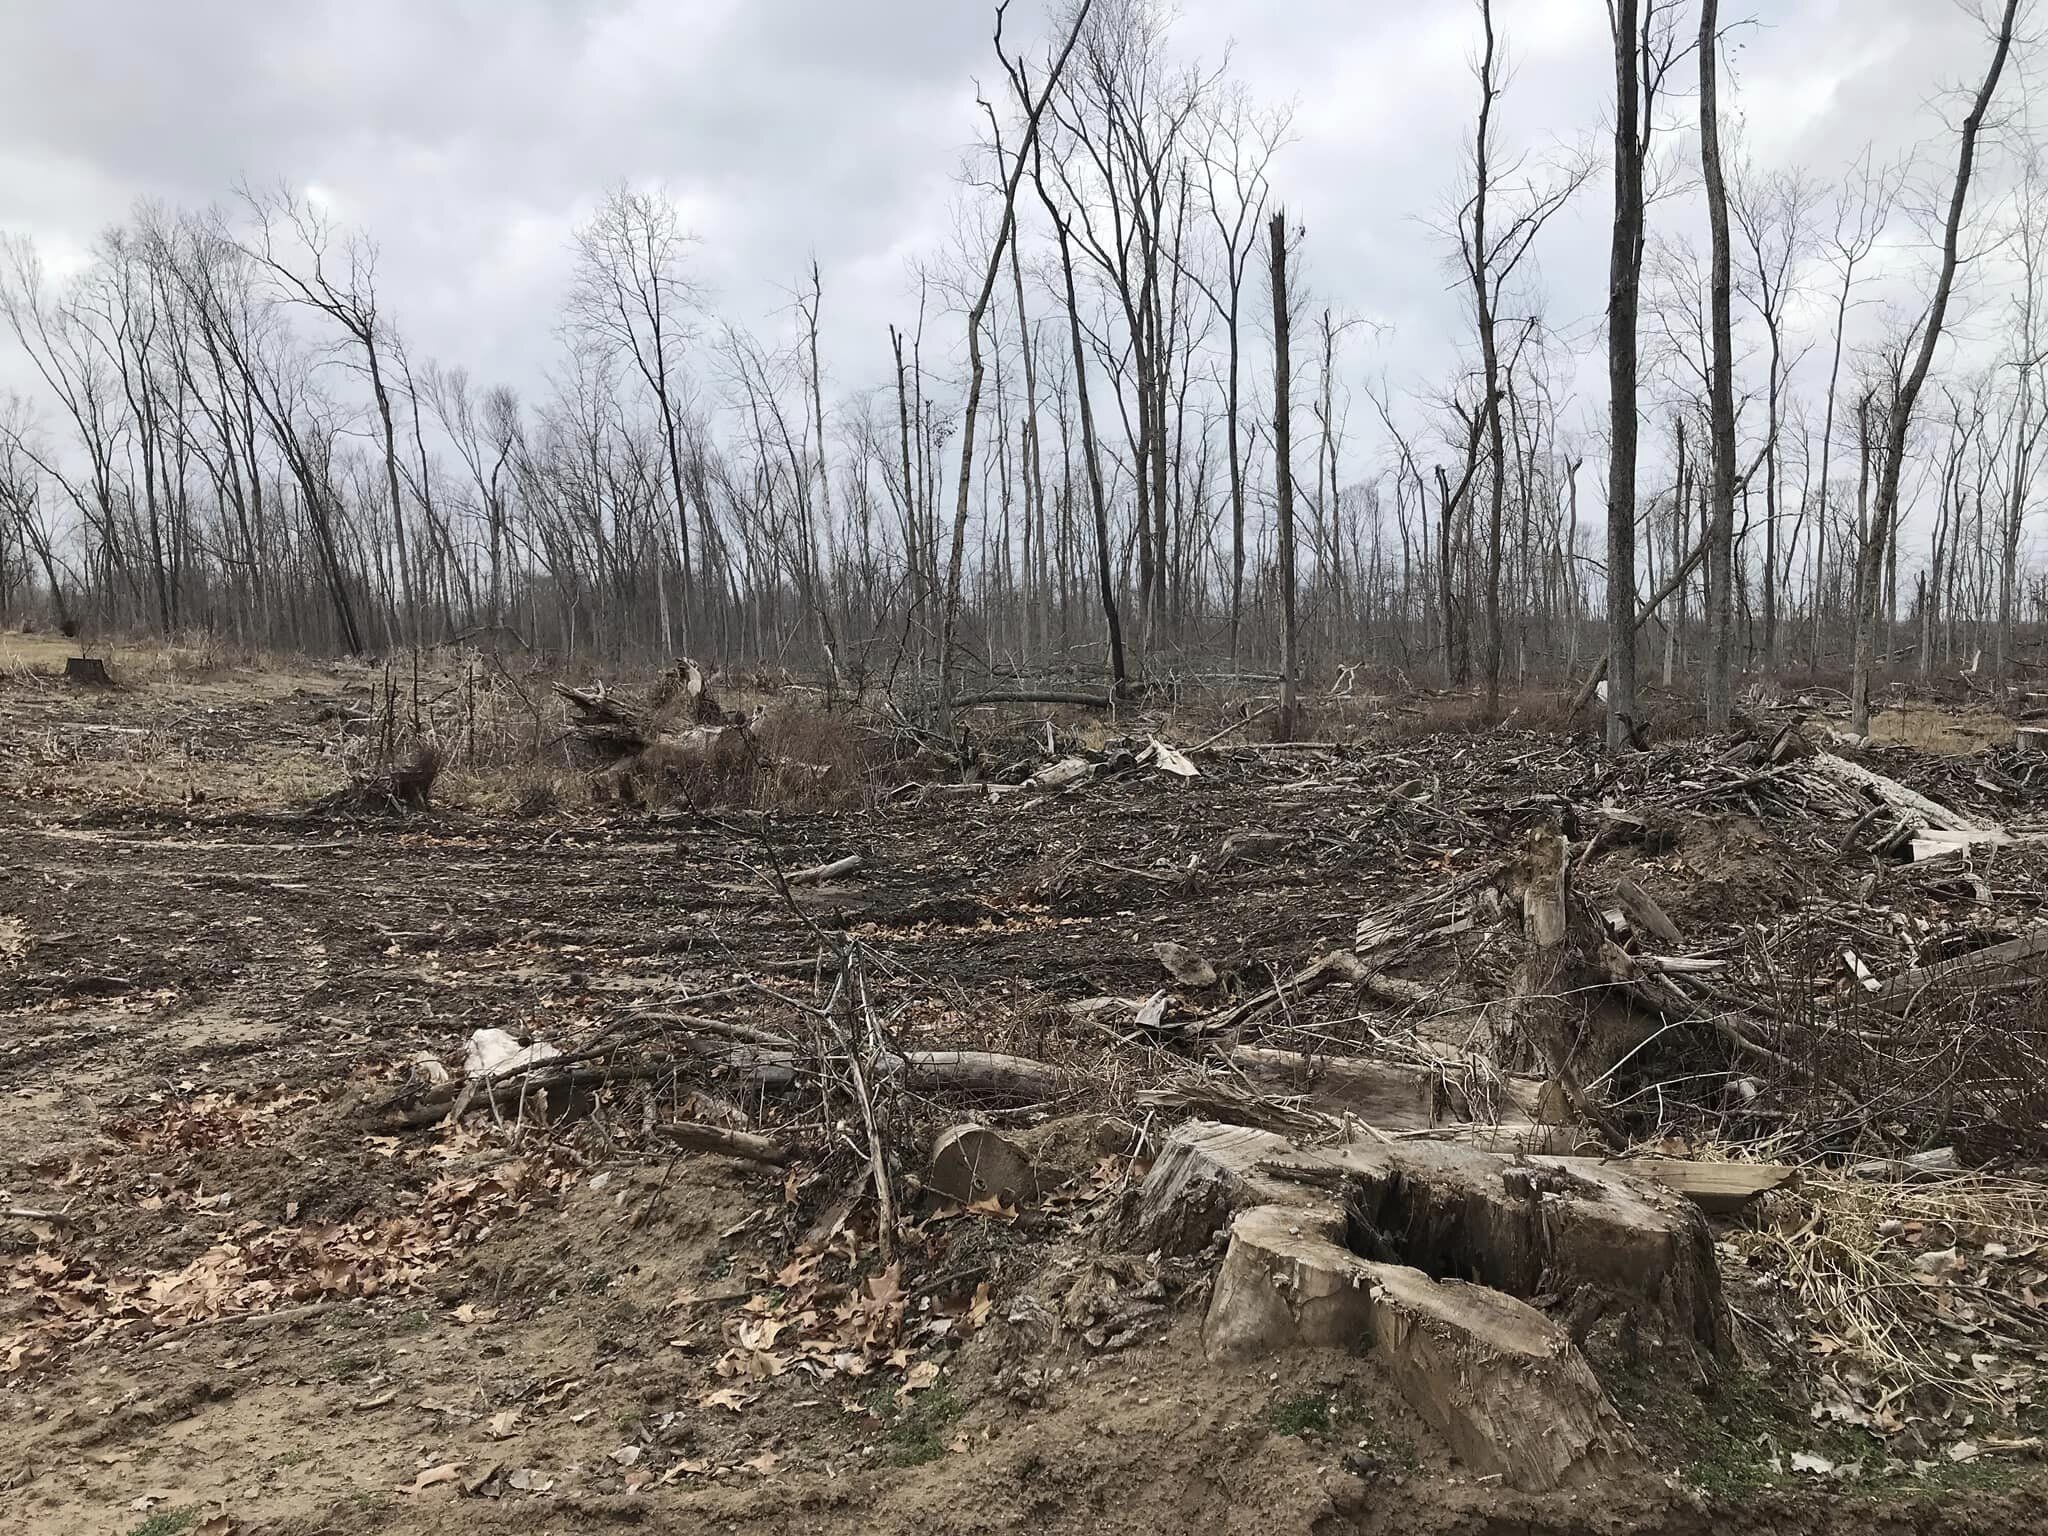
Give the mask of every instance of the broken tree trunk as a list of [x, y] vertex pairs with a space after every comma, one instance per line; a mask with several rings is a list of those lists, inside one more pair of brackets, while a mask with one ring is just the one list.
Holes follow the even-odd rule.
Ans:
[[1634, 879], [1623, 877], [1616, 881], [1614, 898], [1637, 931], [1672, 946], [1682, 946], [1684, 941], [1681, 931], [1652, 897]]
[[1066, 1087], [1061, 1071], [1040, 1061], [992, 1052], [960, 1050], [956, 1051], [908, 1051], [903, 1057], [908, 1076], [913, 1085], [988, 1093], [1031, 1101], [1057, 1098]]

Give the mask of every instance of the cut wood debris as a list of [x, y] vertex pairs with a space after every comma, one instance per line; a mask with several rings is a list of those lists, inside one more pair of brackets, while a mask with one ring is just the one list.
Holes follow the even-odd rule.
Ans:
[[[1512, 729], [1328, 746], [1170, 728], [1133, 703], [1079, 727], [978, 715], [947, 748], [975, 794], [872, 793], [873, 815], [591, 804], [505, 825], [468, 815], [362, 818], [342, 807], [302, 826], [21, 825], [18, 846], [49, 905], [0, 920], [0, 981], [39, 1024], [24, 1053], [157, 1029], [149, 1082], [108, 1103], [82, 1137], [31, 1095], [20, 1102], [65, 1153], [8, 1172], [0, 1369], [37, 1392], [125, 1357], [171, 1373], [220, 1359], [351, 1361], [340, 1397], [367, 1438], [403, 1417], [414, 1436], [377, 1476], [418, 1503], [614, 1494], [667, 1499], [988, 1455], [1017, 1415], [1113, 1414], [1099, 1394], [1211, 1401], [1245, 1424], [1285, 1416], [1298, 1377], [1329, 1417], [1405, 1425], [1426, 1478], [1580, 1499], [1682, 1462], [1657, 1414], [1632, 1396], [1646, 1379], [1733, 1401], [1762, 1370], [1797, 1409], [1753, 1459], [1821, 1456], [1830, 1488], [1859, 1475], [1838, 1430], [1898, 1459], [2016, 1459], [2031, 1434], [2048, 1278], [2030, 1167], [2048, 1163], [2048, 1025], [2037, 1008], [2048, 906], [2048, 769], [2010, 748], [1960, 763], [1873, 745], [1821, 751], [1785, 717], [1612, 760], [1569, 738]], [[591, 741], [571, 746], [594, 782], [700, 730], [760, 748], [683, 677], [674, 693], [587, 688]], [[131, 944], [109, 949], [72, 871], [107, 881], [144, 859], [178, 871], [178, 920], [130, 902]], [[672, 1395], [652, 1405], [619, 1386], [629, 1369]]]

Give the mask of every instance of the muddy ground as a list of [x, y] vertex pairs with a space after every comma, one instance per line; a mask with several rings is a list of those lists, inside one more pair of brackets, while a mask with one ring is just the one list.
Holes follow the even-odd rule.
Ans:
[[[790, 1267], [795, 1241], [835, 1191], [821, 1177], [662, 1148], [631, 1115], [599, 1112], [554, 1135], [473, 1115], [458, 1129], [408, 1130], [377, 1111], [428, 1055], [452, 1063], [479, 1026], [573, 1045], [649, 1005], [785, 1027], [811, 991], [820, 929], [865, 940], [877, 1004], [902, 1042], [1013, 1048], [1089, 1070], [1101, 1059], [1057, 1005], [1094, 995], [1143, 996], [1162, 983], [1152, 943], [1182, 942], [1254, 988], [1350, 935], [1360, 915], [1458, 875], [1512, 833], [1518, 802], [1589, 783], [1553, 740], [1434, 749], [1409, 794], [1387, 796], [1385, 773], [1266, 755], [1189, 781], [1143, 772], [1057, 797], [894, 796], [878, 809], [778, 816], [582, 808], [522, 816], [459, 780], [429, 814], [308, 812], [342, 782], [344, 745], [322, 708], [375, 690], [360, 668], [154, 673], [113, 692], [71, 691], [22, 654], [0, 671], [0, 1406], [0, 1527], [31, 1533], [703, 1530], [1542, 1531], [2018, 1528], [2039, 1484], [2030, 1462], [1927, 1467], [1850, 1486], [1789, 1471], [1802, 1447], [1863, 1455], [1771, 1393], [1703, 1395], [1653, 1361], [1613, 1387], [1658, 1464], [1626, 1485], [1525, 1498], [1472, 1478], [1362, 1360], [1319, 1355], [1213, 1370], [1194, 1338], [1204, 1274], [1103, 1252], [1098, 1234], [1142, 1169], [1141, 1141], [1089, 1121], [1062, 1133], [1063, 1191], [1040, 1212], [960, 1212], [914, 1200], [903, 1266], [883, 1273], [857, 1219], [829, 1239], [813, 1272]], [[819, 1280], [824, 1345], [797, 1359], [758, 1329]], [[1699, 832], [1730, 903], [1742, 902], [1757, 853], [1719, 822]], [[769, 871], [861, 854], [859, 875], [785, 902]], [[1206, 869], [1230, 831], [1286, 830], [1289, 855]], [[1368, 1025], [1335, 1000], [1294, 1022], [1303, 1035], [1356, 1043]], [[1429, 789], [1445, 771], [1499, 790], [1479, 820]]]

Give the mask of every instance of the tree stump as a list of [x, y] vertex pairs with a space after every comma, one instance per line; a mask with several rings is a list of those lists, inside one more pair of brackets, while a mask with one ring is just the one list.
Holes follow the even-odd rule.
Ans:
[[1340, 1246], [1346, 1216], [1331, 1202], [1307, 1205], [1261, 1205], [1238, 1214], [1202, 1326], [1203, 1349], [1211, 1360], [1244, 1361], [1298, 1346], [1373, 1351], [1400, 1393], [1468, 1465], [1520, 1489], [1539, 1491], [1576, 1483], [1636, 1450], [1583, 1355], [1560, 1327], [1530, 1305], [1488, 1287], [1460, 1280], [1439, 1281], [1410, 1266], [1370, 1261]]
[[104, 660], [96, 657], [68, 657], [65, 666], [65, 679], [71, 684], [81, 686], [112, 687], [113, 681]]
[[1732, 1355], [1732, 1332], [1721, 1290], [1712, 1233], [1700, 1211], [1652, 1176], [1632, 1176], [1624, 1164], [1591, 1159], [1505, 1154], [1439, 1139], [1302, 1151], [1274, 1133], [1193, 1121], [1170, 1135], [1138, 1197], [1130, 1225], [1135, 1246], [1172, 1255], [1198, 1253], [1241, 1212], [1273, 1204], [1301, 1212], [1310, 1224], [1336, 1210], [1364, 1256], [1401, 1262], [1440, 1277], [1474, 1281], [1523, 1299], [1558, 1292], [1574, 1294], [1583, 1326], [1606, 1314], [1623, 1318], [1641, 1335], [1690, 1348], [1715, 1368]]

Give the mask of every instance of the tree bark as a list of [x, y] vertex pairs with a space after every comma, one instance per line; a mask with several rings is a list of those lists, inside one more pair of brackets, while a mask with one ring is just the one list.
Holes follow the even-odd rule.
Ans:
[[1613, 0], [1611, 11], [1616, 78], [1614, 145], [1614, 204], [1607, 313], [1610, 408], [1607, 559], [1607, 619], [1610, 639], [1606, 743], [1611, 752], [1631, 746], [1638, 714], [1634, 590], [1637, 445], [1637, 320], [1643, 224], [1642, 151], [1639, 135], [1638, 0]]
[[1280, 740], [1292, 740], [1295, 731], [1297, 706], [1296, 603], [1295, 545], [1290, 420], [1289, 295], [1287, 283], [1285, 212], [1280, 209], [1270, 219], [1271, 277], [1275, 350], [1273, 435], [1276, 464], [1276, 495], [1282, 615]]
[[1733, 701], [1733, 640], [1735, 436], [1732, 372], [1731, 260], [1727, 194], [1720, 151], [1717, 98], [1718, 0], [1700, 0], [1699, 67], [1701, 148], [1711, 236], [1710, 308], [1711, 339], [1710, 394], [1711, 516], [1708, 585], [1709, 658], [1706, 705], [1709, 724], [1718, 730], [1728, 727]]

